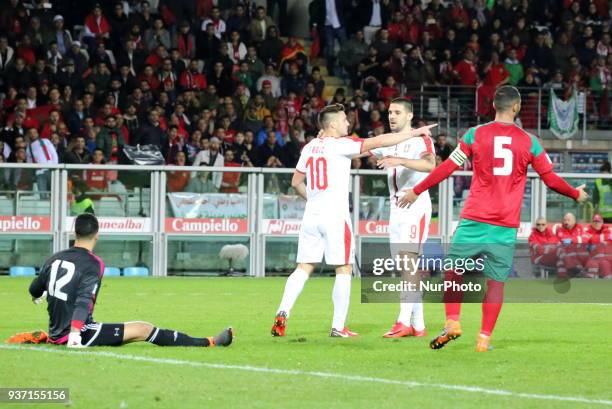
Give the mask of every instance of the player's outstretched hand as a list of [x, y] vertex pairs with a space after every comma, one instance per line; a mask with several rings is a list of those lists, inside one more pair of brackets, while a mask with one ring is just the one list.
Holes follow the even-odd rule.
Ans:
[[401, 166], [404, 160], [403, 158], [388, 156], [385, 157], [378, 160], [377, 159], [377, 164], [378, 168], [385, 169], [394, 167], [399, 166]]
[[80, 333], [76, 332], [70, 332], [69, 335], [67, 343], [67, 347], [70, 348], [84, 348], [81, 341], [81, 337]]
[[404, 192], [404, 196], [399, 199], [398, 206], [402, 208], [409, 207], [410, 207], [411, 204], [415, 202], [418, 197], [418, 195], [412, 190], [414, 189], [406, 189], [401, 192]]
[[589, 197], [588, 193], [584, 190], [586, 186], [584, 183], [576, 188], [579, 192], [579, 195], [577, 199], [576, 198], [577, 202], [581, 203], [586, 201]]
[[412, 130], [412, 135], [415, 136], [431, 136], [431, 129], [438, 126], [437, 122], [436, 124], [432, 124], [428, 125]]

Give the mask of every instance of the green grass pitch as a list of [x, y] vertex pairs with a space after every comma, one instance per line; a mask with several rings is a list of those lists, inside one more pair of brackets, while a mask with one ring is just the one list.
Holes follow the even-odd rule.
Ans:
[[[67, 353], [64, 347], [43, 346], [44, 351], [7, 349], [0, 344], [0, 387], [70, 387], [71, 404], [12, 405], [0, 402], [0, 409], [65, 407], [94, 409], [101, 408], [408, 408], [612, 408], [612, 306], [579, 304], [505, 304], [493, 338], [494, 351], [483, 354], [474, 353], [475, 338], [480, 324], [480, 305], [464, 305], [463, 315], [464, 336], [438, 352], [428, 349], [428, 339], [387, 340], [381, 337], [397, 317], [397, 304], [359, 304], [359, 281], [353, 280], [353, 296], [348, 325], [362, 335], [356, 339], [334, 339], [327, 337], [332, 315], [331, 278], [311, 278], [290, 317], [287, 338], [272, 338], [268, 332], [286, 280], [279, 278], [106, 278], [103, 283], [94, 318], [102, 322], [142, 320], [195, 335], [214, 335], [227, 324], [235, 327], [236, 339], [232, 347], [211, 349], [161, 348], [144, 342], [117, 348], [97, 348]], [[0, 278], [0, 340], [20, 331], [47, 328], [46, 306], [32, 304], [27, 292], [29, 279]], [[439, 331], [443, 323], [443, 305], [427, 303], [424, 314], [430, 335]]]

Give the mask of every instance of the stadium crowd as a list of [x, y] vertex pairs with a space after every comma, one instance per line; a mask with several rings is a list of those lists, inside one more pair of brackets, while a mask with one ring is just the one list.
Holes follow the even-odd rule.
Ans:
[[[0, 125], [0, 160], [12, 162], [61, 163], [112, 163], [124, 161], [123, 148], [128, 145], [155, 145], [169, 165], [295, 167], [301, 147], [317, 134], [316, 113], [328, 102], [345, 104], [353, 133], [364, 138], [387, 130], [387, 107], [391, 99], [405, 93], [407, 97], [422, 84], [429, 84], [549, 86], [571, 92], [572, 88], [589, 87], [593, 93], [606, 94], [611, 77], [612, 55], [608, 1], [486, 1], [344, 0], [313, 0], [309, 6], [313, 43], [309, 51], [294, 37], [280, 38], [287, 33], [286, 1], [267, 0], [276, 13], [248, 2], [200, 0], [118, 1], [94, 2], [86, 1], [9, 0], [0, 12]], [[324, 54], [328, 72], [351, 78], [352, 95], [339, 87], [330, 100], [324, 100], [325, 80], [320, 67], [312, 64], [311, 57]], [[436, 145], [439, 160], [446, 159], [453, 148], [441, 134]], [[354, 167], [375, 168], [374, 160], [354, 161]], [[22, 181], [13, 175], [13, 180], [1, 182], [17, 187]], [[268, 14], [278, 15], [279, 25]]]

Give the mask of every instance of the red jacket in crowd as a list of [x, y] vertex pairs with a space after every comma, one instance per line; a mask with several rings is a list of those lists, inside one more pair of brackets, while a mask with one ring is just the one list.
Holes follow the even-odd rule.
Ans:
[[590, 254], [593, 257], [600, 255], [606, 255], [606, 246], [607, 248], [607, 256], [612, 256], [610, 252], [612, 245], [612, 227], [604, 225], [600, 230], [596, 230], [593, 226], [589, 225], [584, 230], [584, 237], [583, 239], [585, 243], [589, 244]]
[[553, 226], [553, 232], [562, 244], [568, 245], [571, 244], [582, 244], [584, 241], [584, 229], [580, 224], [576, 224], [572, 229], [567, 229], [561, 224], [557, 224]]
[[[552, 231], [551, 227], [547, 227], [542, 233], [534, 227], [528, 239], [530, 247], [531, 260], [535, 264], [539, 264], [545, 261], [554, 261], [549, 259], [556, 258], [556, 257], [560, 242], [558, 238]], [[544, 262], [544, 264], [551, 264], [553, 263]]]

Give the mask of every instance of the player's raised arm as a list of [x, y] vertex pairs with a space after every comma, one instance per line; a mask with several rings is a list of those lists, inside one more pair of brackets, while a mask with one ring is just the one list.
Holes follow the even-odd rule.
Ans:
[[408, 132], [402, 133], [393, 133], [385, 134], [363, 140], [362, 151], [363, 152], [382, 147], [394, 146], [412, 137], [423, 135], [430, 136], [431, 132], [430, 130], [439, 124], [431, 124], [420, 128], [414, 129]]
[[434, 155], [430, 153], [426, 153], [421, 159], [410, 159], [398, 157], [388, 156], [382, 158], [377, 161], [377, 166], [384, 169], [393, 167], [400, 166], [420, 172], [430, 172], [435, 169], [436, 160]]
[[416, 185], [413, 189], [408, 189], [398, 203], [398, 207], [406, 207], [413, 203], [421, 193], [435, 186], [445, 179], [449, 177], [455, 170], [459, 169], [471, 154], [471, 149], [469, 144], [465, 140], [470, 138], [470, 135], [473, 135], [473, 128], [467, 132], [464, 138], [450, 155], [448, 159], [443, 162], [420, 183]]

